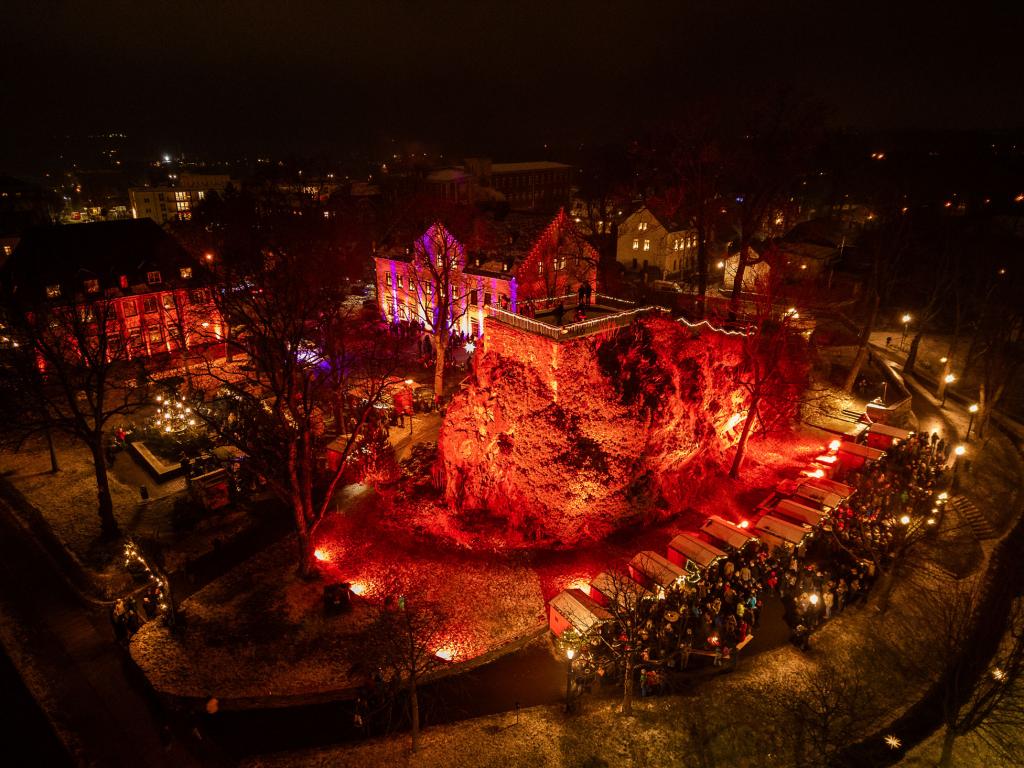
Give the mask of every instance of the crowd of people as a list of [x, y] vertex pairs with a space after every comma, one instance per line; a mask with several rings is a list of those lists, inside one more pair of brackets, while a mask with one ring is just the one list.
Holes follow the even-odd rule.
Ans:
[[[757, 540], [713, 563], [695, 583], [684, 583], [640, 602], [636, 618], [613, 608], [617, 621], [604, 628], [604, 638], [583, 648], [577, 678], [582, 689], [611, 675], [619, 676], [621, 655], [613, 651], [634, 637], [639, 644], [640, 695], [659, 691], [673, 671], [685, 667], [693, 654], [710, 657], [715, 666], [730, 660], [759, 626], [767, 599], [780, 599], [793, 643], [807, 651], [813, 630], [849, 607], [865, 602], [877, 575], [877, 564], [892, 556], [905, 519], [934, 525], [935, 504], [941, 505], [940, 493], [947, 480], [945, 467], [951, 447], [936, 434], [913, 436], [887, 450], [879, 461], [848, 472], [843, 478], [856, 492], [833, 513], [825, 528], [798, 548], [773, 548]], [[623, 628], [622, 619], [638, 621], [638, 628]], [[856, 535], [854, 531], [869, 531], [870, 541]]]

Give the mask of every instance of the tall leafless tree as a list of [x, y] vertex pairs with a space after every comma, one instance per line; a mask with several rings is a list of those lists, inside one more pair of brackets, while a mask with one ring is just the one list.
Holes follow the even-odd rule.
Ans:
[[116, 308], [114, 297], [100, 294], [79, 294], [66, 301], [27, 296], [23, 293], [7, 296], [9, 335], [18, 345], [7, 358], [6, 374], [27, 391], [33, 391], [33, 406], [22, 415], [43, 427], [63, 432], [86, 446], [92, 458], [97, 491], [97, 505], [103, 538], [113, 538], [119, 535], [107, 471], [105, 429], [113, 418], [127, 414], [146, 402], [146, 373], [142, 358], [129, 346], [127, 329]]
[[[384, 403], [400, 360], [399, 341], [376, 321], [368, 319], [344, 307], [344, 292], [323, 277], [329, 274], [329, 264], [319, 264], [309, 255], [277, 250], [257, 259], [224, 266], [221, 275], [225, 286], [214, 295], [219, 314], [238, 331], [237, 339], [247, 358], [245, 365], [228, 364], [221, 360], [206, 360], [203, 373], [220, 386], [226, 407], [202, 408], [200, 414], [222, 439], [240, 448], [274, 493], [291, 508], [299, 546], [298, 570], [306, 577], [312, 574], [317, 529], [327, 514], [335, 492], [371, 430], [378, 427], [377, 407]], [[340, 361], [327, 359], [323, 350], [339, 346], [338, 335], [349, 336], [354, 354], [343, 363], [352, 367], [346, 378], [351, 407], [335, 470], [326, 469], [327, 417], [334, 409], [338, 379], [327, 369]]]

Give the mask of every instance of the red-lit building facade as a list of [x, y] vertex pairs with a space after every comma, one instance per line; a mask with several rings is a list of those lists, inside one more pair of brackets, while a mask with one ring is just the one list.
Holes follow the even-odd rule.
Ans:
[[573, 298], [581, 284], [587, 283], [596, 291], [597, 252], [577, 231], [571, 219], [562, 209], [554, 218], [511, 214], [499, 221], [479, 221], [466, 233], [451, 233], [440, 223], [433, 224], [415, 243], [397, 245], [380, 251], [374, 255], [378, 303], [382, 315], [388, 322], [425, 322], [424, 313], [437, 306], [432, 299], [437, 289], [416, 265], [416, 254], [440, 241], [454, 243], [449, 249], [456, 263], [451, 279], [456, 304], [457, 330], [470, 336], [483, 334], [489, 308], [525, 315], [542, 300], [564, 297], [566, 306], [575, 305]]
[[93, 322], [99, 314], [106, 318], [109, 336], [116, 333], [117, 341], [111, 340], [112, 353], [124, 348], [130, 357], [153, 357], [223, 340], [222, 322], [212, 301], [211, 288], [205, 273], [181, 246], [149, 218], [49, 227], [31, 230], [22, 238], [0, 273], [3, 289], [21, 308], [74, 308], [82, 322]]

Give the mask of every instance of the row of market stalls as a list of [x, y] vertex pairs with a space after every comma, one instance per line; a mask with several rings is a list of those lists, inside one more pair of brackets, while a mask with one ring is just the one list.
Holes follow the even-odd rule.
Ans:
[[882, 424], [861, 425], [842, 439], [835, 440], [793, 479], [784, 481], [754, 510], [753, 519], [733, 522], [716, 515], [709, 516], [697, 531], [681, 532], [668, 543], [665, 554], [649, 550], [639, 552], [628, 564], [628, 580], [604, 571], [592, 579], [586, 589], [570, 588], [562, 591], [549, 602], [549, 627], [557, 637], [570, 628], [585, 636], [614, 620], [613, 612], [623, 613], [643, 599], [655, 599], [674, 589], [691, 590], [705, 575], [711, 567], [733, 555], [743, 554], [762, 543], [774, 551], [800, 552], [817, 532], [828, 529], [834, 512], [854, 494], [856, 488], [841, 481], [850, 473], [879, 460], [891, 446], [910, 437], [913, 432]]

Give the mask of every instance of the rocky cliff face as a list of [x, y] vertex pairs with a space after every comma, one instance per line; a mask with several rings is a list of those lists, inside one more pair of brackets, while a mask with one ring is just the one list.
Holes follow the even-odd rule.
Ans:
[[435, 475], [441, 481], [454, 526], [468, 530], [488, 530], [510, 547], [569, 546], [603, 537], [622, 526], [672, 515], [695, 502], [704, 478], [724, 467], [723, 451], [734, 441], [747, 396], [738, 379], [743, 358], [740, 339], [708, 331], [700, 333], [664, 318], [646, 318], [611, 333], [559, 342], [491, 322], [483, 348], [476, 357], [474, 383], [456, 396], [449, 407], [441, 434]]

